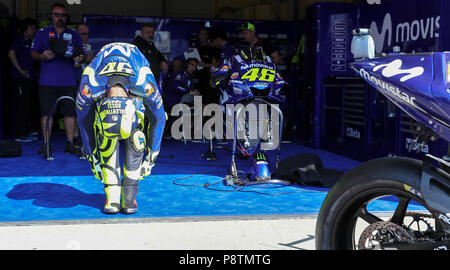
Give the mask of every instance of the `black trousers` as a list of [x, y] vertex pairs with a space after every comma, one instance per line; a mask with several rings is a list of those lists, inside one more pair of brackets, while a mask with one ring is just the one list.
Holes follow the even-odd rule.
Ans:
[[38, 106], [39, 106], [37, 96], [37, 89], [36, 84], [34, 80], [26, 79], [21, 79], [13, 79], [13, 85], [12, 94], [13, 102], [12, 116], [13, 124], [15, 128], [14, 133], [15, 137], [18, 138], [28, 134], [32, 130], [39, 130], [39, 114], [37, 110]]

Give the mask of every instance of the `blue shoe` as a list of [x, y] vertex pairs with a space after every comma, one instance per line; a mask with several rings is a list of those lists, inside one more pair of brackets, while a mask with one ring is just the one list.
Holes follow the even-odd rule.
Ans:
[[15, 139], [16, 142], [31, 142], [36, 140], [38, 139], [31, 136], [23, 136], [20, 138]]
[[37, 132], [32, 132], [26, 136], [29, 137], [33, 139], [34, 141], [39, 139], [40, 134]]
[[23, 142], [21, 143], [28, 142], [32, 142], [32, 140], [27, 140], [23, 138], [18, 138], [14, 140], [17, 142]]

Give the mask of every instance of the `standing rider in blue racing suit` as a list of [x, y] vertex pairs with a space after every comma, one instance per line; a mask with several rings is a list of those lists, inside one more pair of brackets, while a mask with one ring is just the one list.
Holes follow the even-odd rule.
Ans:
[[[84, 69], [76, 101], [77, 115], [84, 148], [95, 177], [103, 182], [106, 201], [104, 208], [105, 213], [115, 214], [119, 212], [130, 214], [137, 212], [136, 196], [138, 191], [138, 181], [149, 175], [159, 153], [166, 117], [158, 85], [151, 71], [149, 62], [136, 46], [126, 43], [112, 43], [104, 46], [90, 64]], [[119, 152], [120, 140], [124, 143], [124, 157], [123, 180], [121, 180], [121, 170], [119, 160]]]

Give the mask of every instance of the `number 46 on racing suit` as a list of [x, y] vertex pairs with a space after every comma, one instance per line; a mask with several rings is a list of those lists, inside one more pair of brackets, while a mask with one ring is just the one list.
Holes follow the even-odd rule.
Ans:
[[[84, 69], [76, 100], [76, 110], [84, 148], [95, 177], [103, 182], [106, 201], [104, 208], [105, 213], [114, 214], [120, 212], [130, 214], [137, 212], [136, 196], [138, 191], [138, 181], [149, 175], [159, 153], [166, 117], [163, 106], [162, 98], [148, 61], [135, 45], [124, 43], [111, 43], [103, 47], [90, 64]], [[124, 145], [124, 155], [123, 178], [121, 180], [121, 170], [119, 162], [119, 148], [121, 141]]]

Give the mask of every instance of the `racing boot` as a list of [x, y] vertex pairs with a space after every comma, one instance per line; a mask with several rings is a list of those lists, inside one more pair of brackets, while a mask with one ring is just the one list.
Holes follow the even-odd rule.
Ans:
[[136, 198], [138, 191], [138, 181], [130, 180], [125, 180], [123, 181], [122, 190], [122, 207], [121, 212], [124, 214], [133, 214], [137, 212], [137, 207], [138, 209]]
[[104, 190], [106, 196], [106, 200], [103, 211], [108, 214], [115, 214], [119, 213], [120, 209], [121, 185], [105, 185]]

